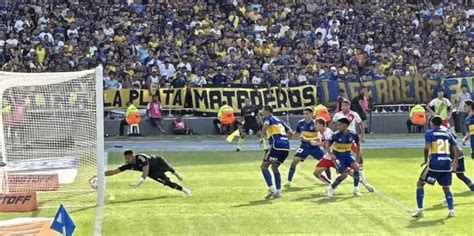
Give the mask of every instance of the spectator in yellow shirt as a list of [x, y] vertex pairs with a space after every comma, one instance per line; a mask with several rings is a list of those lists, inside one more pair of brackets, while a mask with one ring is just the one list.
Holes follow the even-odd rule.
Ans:
[[36, 53], [36, 57], [37, 63], [42, 64], [44, 63], [46, 56], [47, 53], [46, 50], [42, 44], [39, 44], [35, 51]]

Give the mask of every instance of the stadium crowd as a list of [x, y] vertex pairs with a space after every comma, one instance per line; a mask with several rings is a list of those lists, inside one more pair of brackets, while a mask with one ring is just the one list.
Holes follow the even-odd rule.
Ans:
[[321, 79], [357, 81], [380, 78], [391, 75], [418, 75], [427, 78], [436, 78], [450, 76], [470, 76], [474, 59], [473, 26], [474, 11], [469, 1], [401, 1], [381, 0], [364, 3], [357, 1], [270, 1], [214, 0], [204, 1], [182, 0], [88, 1], [66, 0], [19, 0], [0, 2], [0, 66], [3, 71], [27, 72], [70, 71], [87, 69], [102, 63], [105, 67], [105, 86], [110, 89], [139, 87], [144, 88], [162, 86], [182, 87], [187, 84], [198, 86], [207, 84], [294, 85], [304, 83], [314, 83]]

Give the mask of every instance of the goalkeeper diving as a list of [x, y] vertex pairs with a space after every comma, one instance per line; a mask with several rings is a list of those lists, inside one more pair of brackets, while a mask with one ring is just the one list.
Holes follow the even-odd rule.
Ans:
[[191, 196], [191, 191], [173, 182], [166, 176], [166, 172], [170, 172], [174, 175], [180, 180], [183, 180], [183, 177], [172, 167], [167, 163], [166, 159], [160, 156], [157, 156], [140, 153], [141, 154], [135, 154], [132, 150], [128, 150], [124, 152], [124, 157], [125, 163], [116, 169], [105, 171], [105, 176], [110, 176], [115, 175], [122, 172], [126, 170], [133, 170], [143, 172], [141, 176], [137, 181], [132, 184], [135, 188], [139, 187], [145, 180], [148, 177], [171, 188], [176, 190], [181, 191], [187, 196]]

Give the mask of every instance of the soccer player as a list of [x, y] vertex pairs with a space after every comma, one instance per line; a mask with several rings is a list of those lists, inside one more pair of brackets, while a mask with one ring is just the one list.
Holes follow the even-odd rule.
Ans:
[[[465, 175], [465, 171], [464, 154], [462, 150], [462, 147], [458, 145], [459, 150], [458, 151], [458, 164], [457, 168], [452, 170], [453, 173], [455, 173], [458, 179], [464, 182], [469, 189], [474, 192], [474, 184], [471, 179], [467, 176]], [[444, 129], [452, 135], [455, 141], [457, 140], [457, 136], [454, 132], [447, 128], [442, 126]], [[452, 152], [451, 154], [451, 158], [454, 159], [454, 156]]]
[[133, 150], [128, 150], [124, 152], [125, 164], [113, 170], [109, 170], [105, 172], [105, 176], [110, 176], [115, 175], [122, 172], [126, 170], [132, 170], [139, 171], [143, 172], [141, 176], [132, 186], [139, 187], [145, 180], [148, 177], [169, 187], [183, 192], [187, 196], [191, 196], [191, 191], [173, 182], [166, 176], [165, 172], [170, 172], [174, 175], [180, 180], [184, 179], [174, 168], [170, 166], [164, 158], [160, 156], [149, 155], [145, 154], [134, 154]]
[[[350, 122], [349, 129], [355, 133], [357, 133], [356, 124], [359, 126], [360, 134], [360, 142], [363, 143], [365, 142], [365, 129], [364, 124], [362, 120], [358, 114], [350, 109], [351, 108], [350, 101], [344, 100], [341, 106], [342, 111], [335, 113], [332, 124], [332, 130], [336, 130], [336, 124], [339, 119], [343, 118], [347, 118]], [[359, 164], [360, 170], [360, 176], [361, 182], [366, 189], [370, 192], [374, 192], [374, 188], [369, 184], [364, 175], [363, 172], [364, 161], [360, 152], [356, 160]], [[352, 150], [354, 153], [357, 148], [355, 142], [352, 146]]]
[[[262, 110], [263, 122], [262, 134], [259, 142], [263, 143], [266, 137], [270, 146], [269, 150], [265, 154], [264, 158], [261, 164], [261, 170], [269, 190], [269, 192], [265, 199], [282, 198], [281, 185], [281, 176], [279, 170], [279, 166], [284, 162], [288, 155], [290, 147], [290, 145], [287, 134], [292, 135], [293, 132], [287, 125], [272, 114], [273, 110], [271, 106], [265, 105]], [[273, 186], [271, 174], [269, 170], [270, 165], [272, 170], [275, 181], [276, 188]]]
[[299, 134], [301, 141], [301, 145], [297, 150], [294, 156], [293, 160], [289, 169], [287, 181], [288, 181], [284, 186], [291, 187], [291, 182], [296, 171], [296, 167], [298, 163], [303, 162], [310, 155], [319, 160], [323, 157], [324, 153], [323, 148], [319, 145], [321, 145], [321, 136], [316, 127], [315, 122], [313, 118], [313, 109], [309, 108], [304, 108], [303, 113], [304, 119], [300, 120], [298, 123], [294, 134]]
[[246, 133], [247, 134], [251, 135], [256, 133], [259, 137], [260, 135], [260, 127], [259, 120], [260, 122], [259, 112], [257, 106], [253, 105], [250, 103], [250, 99], [246, 98], [244, 102], [245, 106], [241, 108], [241, 117], [242, 125], [239, 130], [240, 133], [236, 151], [240, 151], [241, 147], [244, 142]]
[[[465, 143], [470, 136], [471, 138], [471, 158], [474, 158], [474, 155], [472, 154], [472, 150], [474, 150], [474, 143], [473, 136], [471, 136], [471, 133], [474, 134], [474, 115], [473, 117], [474, 110], [472, 107], [474, 106], [474, 102], [470, 100], [468, 100], [464, 102], [464, 109], [468, 114], [468, 116], [465, 121], [465, 125], [467, 126], [467, 131], [462, 144], [465, 145]], [[463, 181], [470, 189], [472, 191], [474, 191], [474, 184], [469, 177], [465, 175], [465, 163], [464, 154], [461, 147], [459, 147], [458, 169], [454, 170], [454, 171], [459, 179]], [[456, 134], [452, 133], [455, 138], [456, 138]]]
[[[328, 197], [332, 197], [336, 188], [343, 180], [347, 178], [349, 170], [348, 167], [350, 167], [353, 171], [354, 185], [354, 189], [353, 193], [356, 197], [361, 195], [358, 185], [360, 179], [359, 164], [353, 159], [351, 151], [352, 143], [356, 143], [357, 144], [355, 152], [356, 156], [360, 155], [359, 137], [356, 132], [348, 128], [351, 122], [348, 118], [341, 118], [337, 121], [338, 125], [338, 131], [333, 134], [330, 140], [327, 141], [325, 147], [327, 153], [336, 163], [338, 171], [340, 174], [335, 180], [328, 188], [327, 193], [328, 193]], [[330, 151], [332, 146], [332, 152]]]
[[471, 154], [471, 158], [474, 159], [474, 102], [470, 101], [466, 101], [465, 104], [466, 112], [468, 112], [468, 115], [465, 121], [465, 125], [467, 126], [467, 131], [466, 135], [463, 140], [463, 144], [464, 146], [468, 139], [470, 139]]
[[450, 100], [448, 98], [444, 97], [444, 90], [440, 89], [437, 93], [438, 96], [429, 103], [426, 107], [429, 112], [433, 114], [435, 114], [439, 116], [443, 119], [443, 126], [450, 128], [450, 121], [452, 114], [452, 109]]
[[[457, 144], [452, 135], [444, 129], [440, 127], [443, 121], [441, 117], [435, 115], [430, 121], [431, 129], [425, 132], [424, 162], [420, 165], [424, 167], [417, 184], [416, 198], [418, 209], [412, 216], [416, 218], [420, 218], [423, 217], [423, 209], [424, 187], [425, 183], [428, 183], [432, 185], [436, 182], [442, 186], [448, 207], [448, 217], [454, 217], [454, 209], [453, 196], [450, 187], [452, 180], [452, 174], [451, 170], [456, 170], [458, 163], [458, 149]], [[451, 152], [453, 155], [451, 158]]]
[[[336, 167], [332, 158], [327, 154], [323, 156], [323, 157], [317, 164], [314, 172], [314, 176], [321, 181], [326, 184], [329, 185], [331, 184], [330, 175], [327, 175], [328, 173], [330, 174], [330, 169], [331, 167], [336, 168]], [[333, 131], [327, 127], [326, 126], [326, 122], [324, 119], [320, 118], [315, 120], [316, 124], [316, 128], [321, 135], [322, 135], [321, 140], [324, 143], [329, 140], [330, 140], [333, 134]], [[321, 173], [325, 172], [326, 171], [326, 176]]]

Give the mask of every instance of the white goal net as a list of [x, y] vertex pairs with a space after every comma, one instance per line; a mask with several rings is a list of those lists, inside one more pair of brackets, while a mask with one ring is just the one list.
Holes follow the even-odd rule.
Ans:
[[[37, 192], [39, 208], [56, 207], [63, 203], [66, 207], [84, 207], [97, 205], [98, 201], [97, 191], [90, 187], [89, 180], [93, 175], [103, 172], [103, 119], [102, 84], [101, 67], [95, 70], [61, 73], [14, 73], [0, 72], [0, 102], [2, 106], [2, 112], [0, 116], [0, 153], [2, 162], [1, 173], [1, 192]], [[99, 188], [103, 192], [103, 177], [99, 177]]]

